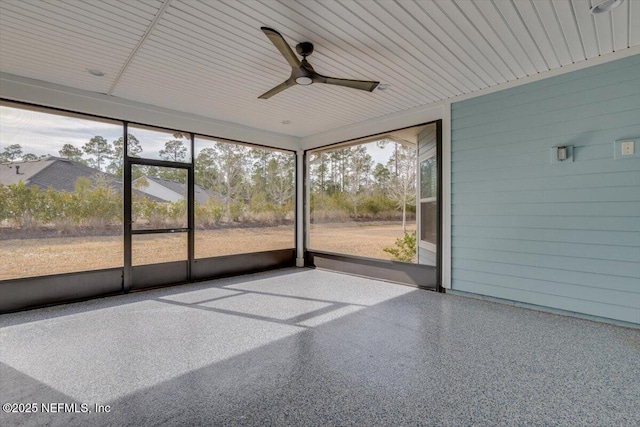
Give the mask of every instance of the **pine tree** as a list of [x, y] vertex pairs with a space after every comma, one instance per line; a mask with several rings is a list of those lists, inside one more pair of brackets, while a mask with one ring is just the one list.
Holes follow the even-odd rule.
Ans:
[[85, 153], [93, 157], [88, 160], [89, 165], [97, 169], [102, 170], [107, 165], [107, 161], [113, 158], [114, 152], [109, 142], [103, 136], [95, 136], [88, 141], [82, 148]]
[[204, 188], [219, 191], [219, 172], [216, 166], [215, 159], [217, 155], [216, 151], [212, 148], [204, 148], [199, 152], [197, 157], [196, 157], [194, 166], [195, 184], [196, 184]]
[[83, 154], [82, 150], [68, 143], [63, 145], [62, 149], [58, 151], [60, 157], [65, 158], [69, 160], [75, 161], [82, 162], [82, 158]]
[[184, 162], [186, 159], [188, 151], [184, 144], [184, 142], [180, 140], [172, 140], [166, 142], [164, 149], [160, 150], [159, 154], [161, 159], [170, 161], [179, 162]]
[[6, 147], [2, 153], [0, 153], [0, 162], [12, 162], [17, 160], [22, 157], [23, 152], [20, 144], [13, 144]]
[[[124, 158], [124, 137], [120, 137], [113, 142], [114, 152], [112, 161], [108, 168], [109, 172], [117, 176], [123, 176]], [[137, 157], [143, 150], [139, 141], [134, 135], [129, 133], [127, 134], [128, 150], [128, 157]]]
[[348, 153], [344, 153], [344, 160], [345, 178], [344, 191], [347, 195], [353, 204], [354, 216], [357, 220], [358, 216], [358, 208], [361, 201], [367, 191], [367, 181], [371, 171], [371, 167], [373, 162], [371, 157], [367, 152], [366, 146], [361, 145], [348, 148]]

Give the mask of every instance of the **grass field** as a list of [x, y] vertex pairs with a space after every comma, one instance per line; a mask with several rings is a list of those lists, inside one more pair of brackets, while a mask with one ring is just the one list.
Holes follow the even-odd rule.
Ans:
[[[118, 267], [123, 266], [123, 236], [100, 236], [96, 237], [65, 237], [33, 239], [0, 240], [0, 280]], [[391, 256], [383, 251], [384, 247], [393, 246], [396, 239], [402, 236], [401, 224], [397, 222], [372, 222], [311, 225], [310, 247], [318, 250], [387, 259]], [[278, 249], [294, 248], [294, 231], [292, 226], [245, 228], [195, 231], [195, 258], [201, 258]], [[187, 234], [134, 235], [132, 248], [133, 264], [140, 265], [186, 259], [187, 247]]]
[[[393, 247], [396, 239], [403, 237], [401, 222], [381, 222], [358, 222], [323, 224], [312, 224], [310, 232], [310, 242], [309, 247], [313, 249], [331, 252], [385, 259], [392, 259], [391, 255], [382, 250], [386, 247]], [[415, 231], [415, 222], [408, 225], [408, 231]]]

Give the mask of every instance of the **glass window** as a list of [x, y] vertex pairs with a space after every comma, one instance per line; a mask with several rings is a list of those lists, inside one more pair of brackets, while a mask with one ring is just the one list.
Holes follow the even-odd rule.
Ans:
[[273, 250], [294, 248], [295, 222], [295, 154], [287, 152], [204, 138], [196, 138], [195, 143], [195, 257], [200, 258]]
[[429, 244], [429, 249], [435, 250], [435, 245], [437, 245], [438, 217], [438, 208], [437, 195], [438, 183], [437, 160], [435, 155], [420, 162], [420, 194], [421, 198], [420, 203], [420, 240]]
[[437, 162], [435, 156], [422, 161], [420, 164], [420, 195], [421, 199], [436, 197], [437, 195], [438, 174], [437, 169]]
[[80, 115], [58, 114], [50, 110], [22, 108], [16, 104], [0, 104], [0, 258], [2, 262], [0, 269], [0, 280], [120, 267], [123, 263], [122, 178], [123, 162], [122, 153], [114, 148], [118, 140], [122, 141], [123, 125], [117, 122], [92, 120]]
[[312, 152], [309, 157], [310, 215], [309, 247], [313, 250], [409, 262], [415, 262], [416, 246], [416, 155], [415, 144], [383, 138], [366, 143]]
[[137, 125], [128, 125], [128, 155], [131, 157], [138, 157], [148, 159], [162, 160], [185, 163], [191, 163], [191, 142], [189, 133], [181, 132], [173, 132], [145, 126]]
[[437, 244], [437, 237], [438, 223], [437, 219], [438, 215], [437, 205], [437, 201], [432, 201], [428, 202], [421, 202], [421, 240], [428, 243], [435, 245]]

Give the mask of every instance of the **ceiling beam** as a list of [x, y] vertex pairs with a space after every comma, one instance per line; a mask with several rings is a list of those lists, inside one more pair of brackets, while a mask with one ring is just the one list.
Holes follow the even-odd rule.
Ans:
[[146, 41], [163, 15], [165, 11], [169, 6], [172, 0], [165, 0], [161, 7], [159, 9], [154, 18], [141, 38], [121, 68], [118, 74], [111, 85], [107, 93], [108, 95], [112, 95], [115, 88], [128, 68], [130, 64], [137, 54], [139, 50], [143, 45]]

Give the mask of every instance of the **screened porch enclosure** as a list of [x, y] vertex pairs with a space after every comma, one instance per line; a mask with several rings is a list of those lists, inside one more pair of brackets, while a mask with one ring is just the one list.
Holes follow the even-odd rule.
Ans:
[[0, 273], [1, 311], [9, 311], [161, 286], [293, 265], [295, 246], [295, 153], [173, 130], [4, 101], [0, 107], [0, 127], [6, 155], [0, 166], [0, 257], [3, 261]]
[[441, 120], [420, 125], [307, 151], [307, 223], [306, 238], [307, 260], [309, 265], [439, 290], [441, 284], [440, 271], [441, 177], [438, 166], [442, 149]]

